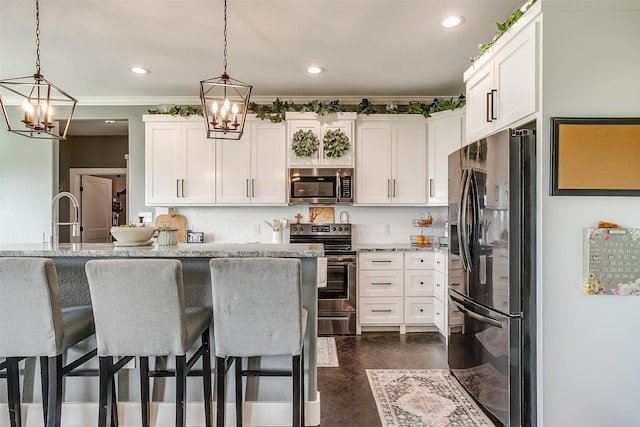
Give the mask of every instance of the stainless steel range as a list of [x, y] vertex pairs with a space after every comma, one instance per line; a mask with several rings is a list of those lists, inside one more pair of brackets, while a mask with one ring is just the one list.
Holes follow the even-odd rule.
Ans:
[[352, 224], [339, 223], [341, 224], [290, 224], [290, 243], [323, 243], [327, 260], [327, 286], [318, 288], [318, 335], [355, 335], [356, 328], [356, 252], [352, 250]]

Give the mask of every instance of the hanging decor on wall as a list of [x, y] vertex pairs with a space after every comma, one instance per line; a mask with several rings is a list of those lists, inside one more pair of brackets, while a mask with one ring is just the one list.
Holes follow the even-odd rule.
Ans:
[[584, 255], [584, 277], [582, 285], [583, 293], [589, 295], [608, 295], [629, 296], [633, 295], [640, 296], [640, 229], [620, 228], [616, 224], [602, 223], [596, 228], [585, 228]]
[[207, 128], [207, 138], [239, 140], [243, 133], [246, 117], [249, 107], [249, 102], [252, 86], [248, 84], [232, 78], [227, 74], [227, 1], [224, 0], [224, 57], [223, 64], [224, 70], [222, 75], [200, 82], [200, 95], [203, 112]]
[[[65, 139], [77, 101], [60, 88], [44, 78], [41, 72], [40, 59], [40, 19], [39, 0], [36, 0], [36, 72], [31, 76], [20, 77], [0, 80], [0, 105], [9, 131], [34, 139]], [[7, 98], [3, 96], [2, 92], [7, 93], [10, 97], [15, 97], [22, 105], [23, 113], [20, 127], [12, 125], [6, 108]], [[63, 132], [57, 132], [56, 125], [54, 119], [54, 113], [59, 115], [64, 110], [68, 111], [68, 115], [65, 119], [61, 119], [65, 126]]]

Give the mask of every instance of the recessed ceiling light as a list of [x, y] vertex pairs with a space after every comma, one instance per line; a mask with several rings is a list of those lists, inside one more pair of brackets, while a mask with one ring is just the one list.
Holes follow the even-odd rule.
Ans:
[[136, 74], [143, 75], [148, 74], [151, 72], [147, 69], [142, 67], [135, 66], [130, 68], [130, 71]]
[[445, 28], [451, 28], [459, 26], [464, 22], [464, 18], [461, 16], [449, 16], [445, 18], [444, 18], [440, 21], [440, 25]]
[[324, 68], [317, 66], [311, 66], [307, 68], [307, 72], [311, 74], [317, 74], [321, 73], [325, 71]]

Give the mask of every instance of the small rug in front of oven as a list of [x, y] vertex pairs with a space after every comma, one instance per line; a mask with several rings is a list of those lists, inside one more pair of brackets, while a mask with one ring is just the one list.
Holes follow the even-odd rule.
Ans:
[[318, 337], [316, 346], [317, 350], [317, 367], [339, 367], [335, 338], [333, 337]]
[[387, 369], [377, 370], [366, 369], [367, 375], [377, 405], [378, 411], [383, 427], [435, 427], [454, 426], [477, 427], [494, 427], [492, 423], [447, 370], [443, 369], [411, 370], [391, 370]]

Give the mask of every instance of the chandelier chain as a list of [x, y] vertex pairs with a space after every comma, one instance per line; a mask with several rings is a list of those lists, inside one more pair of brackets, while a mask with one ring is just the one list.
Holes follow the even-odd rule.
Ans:
[[39, 9], [39, 2], [40, 1], [36, 0], [36, 74], [40, 75], [40, 30]]
[[224, 60], [223, 59], [224, 73], [226, 76], [227, 72], [227, 0], [224, 0], [224, 50], [223, 54]]

